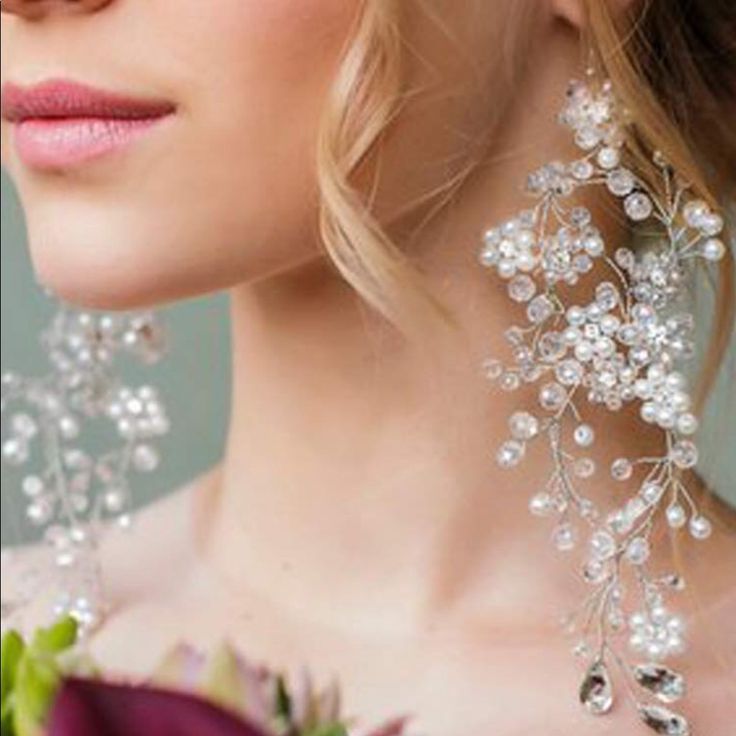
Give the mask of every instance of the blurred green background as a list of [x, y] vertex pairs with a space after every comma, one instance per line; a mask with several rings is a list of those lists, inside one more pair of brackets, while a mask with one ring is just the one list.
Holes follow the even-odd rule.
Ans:
[[[155, 444], [161, 449], [161, 466], [152, 474], [137, 474], [133, 480], [136, 494], [135, 503], [140, 505], [177, 488], [216, 463], [223, 450], [229, 407], [229, 329], [226, 295], [180, 303], [162, 311], [170, 336], [170, 348], [165, 358], [153, 367], [127, 369], [133, 384], [151, 383], [159, 389], [166, 403], [172, 426], [171, 433]], [[37, 376], [47, 373], [48, 365], [38, 341], [39, 334], [54, 313], [54, 305], [36, 285], [26, 247], [23, 214], [12, 184], [3, 170], [2, 177], [0, 226], [2, 238], [1, 268], [1, 370]], [[19, 484], [21, 473], [2, 464], [2, 545], [6, 546], [33, 537], [33, 531], [25, 519]]]
[[[172, 432], [158, 444], [162, 451], [162, 465], [151, 475], [136, 476], [136, 503], [140, 505], [177, 488], [216, 463], [222, 453], [228, 416], [229, 394], [229, 331], [226, 296], [221, 295], [178, 304], [163, 311], [172, 337], [168, 356], [141, 380], [161, 388], [172, 423]], [[41, 376], [48, 367], [38, 342], [38, 335], [53, 313], [53, 306], [35, 284], [25, 244], [23, 215], [12, 184], [2, 172], [2, 203], [0, 219], [2, 231], [2, 260], [1, 369]], [[733, 345], [709, 404], [700, 436], [702, 460], [700, 469], [717, 492], [736, 506], [736, 354]], [[32, 533], [23, 517], [18, 472], [2, 467], [2, 544], [10, 545], [31, 537]], [[711, 307], [706, 296], [699, 305], [704, 313]]]

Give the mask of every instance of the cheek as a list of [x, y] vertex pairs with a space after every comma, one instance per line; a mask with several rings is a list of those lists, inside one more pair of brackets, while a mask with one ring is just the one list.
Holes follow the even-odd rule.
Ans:
[[48, 197], [29, 191], [28, 202], [32, 202], [29, 234], [40, 278], [68, 300], [99, 307], [128, 308], [210, 292], [287, 269], [317, 255], [314, 150], [320, 113], [358, 5], [351, 0], [146, 0], [145, 11], [135, 19], [150, 45], [150, 65], [180, 105], [180, 115], [160, 142], [140, 149], [107, 173]]

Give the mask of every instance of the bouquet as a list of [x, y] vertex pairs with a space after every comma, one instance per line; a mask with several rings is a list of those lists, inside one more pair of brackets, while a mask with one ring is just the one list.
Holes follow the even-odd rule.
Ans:
[[106, 678], [93, 661], [79, 649], [76, 620], [66, 616], [50, 627], [37, 630], [29, 642], [12, 629], [2, 638], [2, 699], [1, 720], [2, 736], [406, 736], [407, 718], [397, 718], [378, 728], [360, 731], [353, 720], [343, 717], [339, 687], [335, 682], [323, 689], [317, 689], [306, 671], [293, 688], [285, 676], [252, 664], [227, 644], [208, 657], [187, 645], [176, 646], [164, 659], [148, 681], [136, 684]]

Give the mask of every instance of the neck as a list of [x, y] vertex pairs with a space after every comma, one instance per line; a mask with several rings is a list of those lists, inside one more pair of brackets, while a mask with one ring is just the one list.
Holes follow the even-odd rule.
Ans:
[[[459, 334], [428, 336], [430, 347], [404, 339], [387, 322], [367, 308], [324, 261], [313, 262], [289, 273], [236, 289], [232, 295], [234, 382], [230, 435], [207, 536], [209, 560], [224, 569], [232, 585], [247, 585], [276, 600], [281, 607], [330, 621], [333, 626], [401, 629], [457, 618], [540, 624], [550, 613], [539, 601], [558, 600], [562, 611], [571, 576], [549, 551], [549, 529], [528, 519], [527, 498], [549, 469], [543, 452], [512, 474], [495, 468], [495, 447], [508, 436], [507, 417], [525, 398], [498, 392], [483, 375], [480, 365], [489, 354], [504, 353], [502, 334], [514, 318], [505, 292], [476, 261], [482, 230], [526, 206], [518, 186], [528, 172], [564, 146], [544, 117], [526, 110], [522, 120], [508, 121], [506, 139], [499, 133], [499, 147], [521, 153], [486, 166], [421, 238], [422, 270], [463, 327]], [[560, 82], [537, 94], [559, 96]], [[529, 140], [539, 141], [534, 147], [520, 145]]]

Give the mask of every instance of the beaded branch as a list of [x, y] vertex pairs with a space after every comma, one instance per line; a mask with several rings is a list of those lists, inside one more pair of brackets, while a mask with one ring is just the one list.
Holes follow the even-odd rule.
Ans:
[[[28, 522], [42, 532], [45, 552], [52, 557], [51, 564], [26, 565], [14, 599], [3, 601], [3, 619], [11, 619], [50, 584], [57, 593], [53, 601], [53, 615], [72, 614], [85, 632], [99, 623], [104, 613], [104, 599], [97, 553], [104, 530], [112, 520], [125, 527], [129, 524], [130, 471], [151, 472], [159, 465], [159, 454], [151, 441], [169, 432], [167, 415], [155, 389], [149, 385], [133, 388], [123, 385], [112, 370], [113, 359], [123, 353], [147, 364], [158, 360], [164, 350], [164, 332], [154, 315], [146, 312], [123, 315], [79, 313], [62, 307], [42, 336], [42, 344], [52, 366], [50, 374], [39, 378], [26, 378], [10, 372], [2, 375], [2, 414], [8, 417], [8, 431], [3, 440], [2, 455], [6, 464], [20, 468], [36, 460], [40, 470], [26, 473], [19, 482]], [[110, 420], [117, 445], [94, 454], [81, 446], [83, 438], [92, 447], [101, 446], [104, 427], [89, 428], [95, 419]], [[50, 569], [55, 572], [49, 580], [45, 578]]]
[[[656, 733], [681, 736], [691, 733], [687, 719], [667, 707], [685, 694], [685, 678], [663, 662], [685, 652], [684, 620], [666, 607], [666, 594], [684, 588], [681, 576], [651, 571], [652, 534], [662, 522], [676, 530], [687, 526], [694, 539], [706, 539], [711, 533], [710, 521], [700, 513], [681, 476], [697, 462], [698, 452], [691, 438], [698, 426], [680, 363], [693, 355], [693, 316], [681, 306], [687, 274], [694, 260], [717, 261], [724, 256], [723, 218], [703, 201], [689, 196], [689, 187], [657, 152], [652, 160], [663, 181], [660, 193], [623, 163], [627, 152], [627, 123], [609, 82], [598, 84], [575, 81], [571, 83], [559, 122], [571, 129], [582, 157], [569, 163], [551, 162], [529, 176], [526, 189], [536, 200], [535, 205], [485, 233], [479, 261], [506, 282], [510, 299], [526, 308], [526, 324], [511, 327], [505, 335], [514, 359], [508, 366], [493, 357], [484, 363], [485, 374], [507, 392], [538, 383], [538, 408], [514, 412], [509, 421], [510, 438], [498, 448], [497, 463], [505, 469], [523, 462], [529, 444], [546, 437], [552, 467], [544, 488], [530, 499], [530, 510], [535, 516], [556, 518], [552, 539], [559, 551], [571, 551], [584, 538], [585, 558], [581, 573], [591, 592], [567, 625], [580, 637], [574, 651], [587, 662], [579, 700], [594, 716], [608, 713], [614, 705], [613, 669], [618, 670], [643, 722]], [[641, 420], [662, 430], [662, 455], [615, 459], [609, 468], [611, 477], [631, 489], [630, 497], [619, 507], [605, 513], [581, 488], [599, 471], [586, 452], [596, 440], [596, 430], [586, 420], [586, 409], [598, 404], [615, 413], [632, 404], [638, 407]], [[636, 252], [622, 246], [611, 257], [588, 209], [569, 202], [579, 188], [601, 185], [622, 202], [627, 219], [655, 230], [647, 246]], [[609, 280], [600, 281], [589, 304], [566, 304], [566, 288], [578, 283], [599, 264], [610, 273]]]

